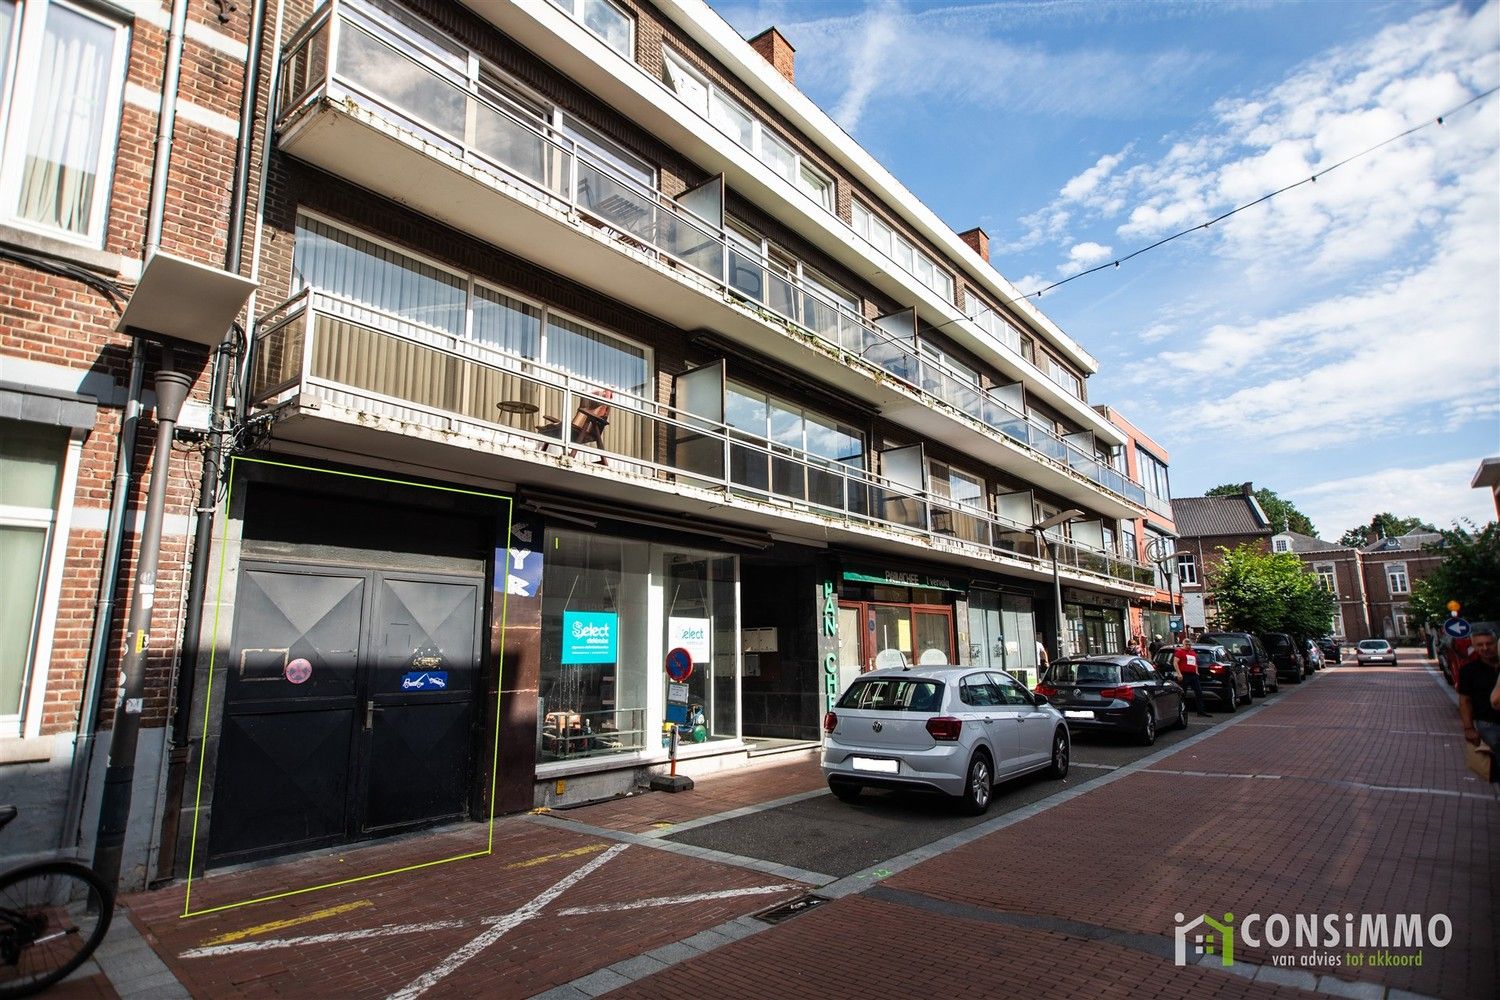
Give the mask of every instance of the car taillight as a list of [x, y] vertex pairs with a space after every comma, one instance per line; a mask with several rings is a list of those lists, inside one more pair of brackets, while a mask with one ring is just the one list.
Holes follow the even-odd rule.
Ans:
[[833, 733], [837, 726], [838, 720], [836, 713], [829, 711], [824, 715], [823, 726], [824, 732], [829, 734]]
[[1107, 688], [1100, 691], [1100, 697], [1121, 700], [1128, 702], [1133, 701], [1135, 693], [1133, 688], [1126, 686]]
[[1214, 664], [1209, 667], [1209, 671], [1216, 673], [1222, 673], [1224, 669], [1223, 665]]
[[1047, 697], [1055, 696], [1058, 693], [1055, 687], [1047, 684], [1039, 683], [1034, 687], [1034, 693]]
[[939, 716], [928, 719], [926, 723], [926, 729], [935, 740], [944, 741], [955, 741], [959, 739], [962, 721], [956, 718]]

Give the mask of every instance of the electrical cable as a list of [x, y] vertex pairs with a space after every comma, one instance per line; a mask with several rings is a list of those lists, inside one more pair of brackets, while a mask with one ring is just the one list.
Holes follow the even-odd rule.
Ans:
[[0, 256], [36, 269], [80, 282], [98, 292], [106, 298], [118, 314], [123, 314], [124, 308], [123, 300], [129, 296], [122, 285], [75, 265], [5, 246], [0, 246]]

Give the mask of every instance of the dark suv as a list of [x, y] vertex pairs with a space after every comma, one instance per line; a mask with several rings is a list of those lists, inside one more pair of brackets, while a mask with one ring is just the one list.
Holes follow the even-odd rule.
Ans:
[[1297, 644], [1290, 635], [1283, 633], [1265, 633], [1258, 637], [1268, 651], [1275, 666], [1275, 673], [1278, 678], [1285, 677], [1295, 684], [1300, 684], [1308, 672], [1305, 660], [1300, 652]]
[[1269, 693], [1279, 692], [1279, 678], [1271, 657], [1262, 641], [1253, 634], [1240, 632], [1205, 632], [1200, 637], [1200, 641], [1223, 646], [1236, 660], [1247, 668], [1252, 689], [1255, 696], [1264, 698]]
[[1333, 637], [1324, 637], [1314, 640], [1325, 658], [1325, 664], [1341, 664], [1341, 643]]

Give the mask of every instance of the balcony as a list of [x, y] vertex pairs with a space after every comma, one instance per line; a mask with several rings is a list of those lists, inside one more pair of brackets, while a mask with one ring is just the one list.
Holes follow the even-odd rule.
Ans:
[[588, 146], [515, 109], [480, 96], [468, 81], [468, 57], [350, 0], [333, 0], [295, 34], [283, 50], [277, 120], [282, 150], [687, 330], [704, 328], [823, 380], [850, 389], [892, 419], [1109, 517], [1137, 517], [1144, 497], [1138, 486], [1051, 432], [1028, 421], [1023, 412], [918, 351], [912, 314], [868, 321], [727, 239], [713, 193], [692, 192], [674, 201], [624, 175]]
[[[746, 433], [705, 413], [692, 412], [619, 391], [607, 392], [567, 372], [311, 289], [262, 316], [253, 342], [249, 399], [252, 408], [276, 413], [276, 438], [483, 477], [570, 488], [688, 514], [731, 506], [738, 522], [817, 542], [834, 538], [910, 556], [914, 548], [976, 568], [1003, 568], [1022, 576], [1044, 579], [1051, 568], [1030, 529], [979, 506], [902, 485], [863, 468]], [[1132, 595], [1153, 580], [1151, 568], [1111, 553], [1065, 542], [1058, 547], [1061, 564], [1071, 580]]]
[[1144, 496], [1144, 505], [1148, 510], [1169, 522], [1173, 520], [1173, 512], [1170, 499], [1143, 490]]

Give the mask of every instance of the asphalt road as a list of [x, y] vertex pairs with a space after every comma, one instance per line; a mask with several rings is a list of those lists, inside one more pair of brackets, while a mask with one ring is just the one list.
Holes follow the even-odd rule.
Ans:
[[[1062, 782], [1036, 774], [998, 785], [989, 812], [980, 818], [964, 815], [956, 801], [933, 795], [866, 790], [855, 803], [844, 803], [826, 794], [780, 807], [687, 830], [666, 839], [837, 876], [849, 875], [977, 824], [1102, 777], [1113, 770], [1171, 746], [1236, 716], [1213, 710], [1211, 719], [1190, 715], [1188, 730], [1162, 732], [1151, 748], [1117, 736], [1074, 732], [1071, 774]], [[1271, 704], [1297, 688], [1283, 684], [1282, 694], [1269, 696]], [[1259, 699], [1251, 707], [1240, 706], [1239, 713], [1255, 710], [1266, 701]]]

